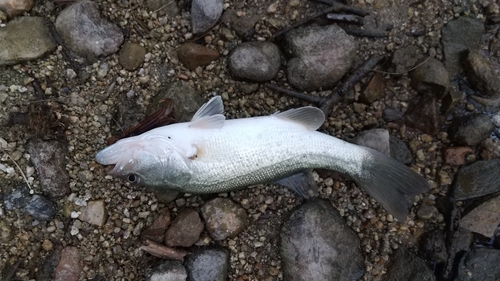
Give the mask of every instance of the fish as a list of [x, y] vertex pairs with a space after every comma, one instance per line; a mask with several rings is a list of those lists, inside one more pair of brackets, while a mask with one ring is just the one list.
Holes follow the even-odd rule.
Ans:
[[223, 102], [220, 96], [214, 96], [195, 113], [190, 122], [177, 123], [156, 128], [139, 135], [119, 140], [96, 154], [96, 161], [103, 165], [111, 165], [108, 174], [145, 187], [162, 188], [195, 194], [220, 193], [242, 189], [253, 185], [278, 181], [312, 169], [324, 169], [333, 170], [350, 176], [356, 184], [378, 201], [385, 209], [401, 222], [405, 221], [409, 213], [409, 203], [407, 198], [426, 192], [430, 187], [424, 177], [409, 167], [386, 155], [369, 148], [350, 143], [318, 131], [326, 119], [323, 111], [316, 107], [306, 106], [264, 116], [225, 120]]

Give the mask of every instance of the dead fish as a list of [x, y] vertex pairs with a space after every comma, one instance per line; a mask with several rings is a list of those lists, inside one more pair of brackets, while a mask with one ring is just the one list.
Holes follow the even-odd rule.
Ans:
[[316, 131], [323, 123], [325, 119], [324, 113], [318, 108], [309, 106], [290, 110], [268, 116], [226, 120], [224, 116], [222, 99], [217, 95], [199, 109], [190, 122], [179, 123], [160, 127], [136, 136], [120, 140], [96, 154], [96, 161], [103, 165], [113, 165], [110, 174], [140, 185], [158, 187], [196, 194], [228, 192], [261, 183], [271, 182], [288, 177], [308, 169], [330, 169], [349, 175], [359, 185], [400, 221], [405, 221], [408, 214], [409, 204], [406, 197], [423, 193], [429, 189], [429, 184], [421, 175], [399, 162], [375, 150], [349, 143], [326, 134]]

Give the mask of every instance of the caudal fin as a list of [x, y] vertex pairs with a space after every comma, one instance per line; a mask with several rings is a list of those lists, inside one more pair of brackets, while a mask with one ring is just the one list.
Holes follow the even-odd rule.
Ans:
[[408, 201], [407, 197], [417, 195], [428, 191], [430, 187], [424, 177], [398, 161], [374, 150], [366, 148], [368, 155], [363, 164], [363, 174], [355, 178], [356, 183], [360, 186], [380, 203], [384, 208], [401, 222], [404, 222], [409, 212], [410, 203]]

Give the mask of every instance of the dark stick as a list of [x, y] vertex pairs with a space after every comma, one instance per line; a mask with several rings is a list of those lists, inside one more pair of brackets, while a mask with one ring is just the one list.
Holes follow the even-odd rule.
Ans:
[[359, 16], [348, 14], [343, 14], [329, 13], [325, 16], [328, 17], [326, 18], [334, 21], [347, 23], [359, 25], [363, 25], [363, 18]]
[[323, 104], [326, 100], [326, 98], [318, 97], [313, 96], [295, 91], [286, 89], [274, 84], [269, 83], [265, 83], [265, 86], [272, 90], [294, 97], [319, 105]]

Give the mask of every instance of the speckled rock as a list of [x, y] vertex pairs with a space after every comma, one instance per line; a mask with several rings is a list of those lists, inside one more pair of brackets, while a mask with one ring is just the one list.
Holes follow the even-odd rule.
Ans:
[[447, 92], [450, 85], [450, 76], [443, 63], [435, 58], [429, 58], [427, 61], [419, 66], [414, 70], [410, 72], [411, 85], [414, 89], [423, 94], [430, 94], [435, 96], [439, 99], [443, 98]]
[[205, 66], [209, 64], [213, 61], [219, 59], [219, 53], [215, 50], [205, 46], [198, 44], [188, 42], [180, 46], [177, 50], [177, 54], [179, 59], [184, 65], [184, 66], [190, 70], [194, 70], [199, 66]]
[[151, 240], [160, 243], [164, 241], [165, 233], [171, 221], [170, 211], [166, 208], [159, 212], [158, 217], [153, 221], [152, 225], [144, 230], [141, 234], [141, 238], [144, 242], [144, 240]]
[[399, 248], [396, 252], [392, 259], [391, 265], [388, 267], [387, 276], [382, 280], [393, 281], [398, 281], [402, 280], [409, 281], [432, 281], [437, 280], [433, 272], [426, 264], [426, 262], [403, 248]]
[[194, 209], [189, 208], [183, 210], [175, 217], [165, 235], [165, 244], [173, 247], [177, 246], [184, 247], [188, 247], [192, 246], [195, 242], [199, 240], [200, 235], [204, 227], [199, 215]]
[[186, 263], [186, 267], [188, 274], [188, 281], [223, 281], [228, 280], [229, 256], [228, 252], [223, 249], [211, 248], [202, 248], [195, 251], [192, 255], [188, 256]]
[[500, 264], [500, 250], [491, 248], [475, 247], [468, 253], [464, 255], [461, 259], [457, 269], [458, 273], [457, 277], [455, 279], [456, 281], [489, 280], [497, 280], [500, 275], [500, 267], [497, 265]]
[[97, 200], [95, 201], [89, 201], [86, 206], [81, 209], [81, 213], [79, 217], [79, 219], [93, 225], [102, 226], [105, 224], [108, 216], [107, 213], [104, 200]]
[[469, 81], [471, 82], [476, 89], [480, 91], [480, 96], [485, 96], [489, 98], [496, 98], [500, 97], [500, 79], [498, 79], [498, 68], [496, 72], [490, 61], [476, 50], [470, 50], [465, 61], [465, 72]]
[[245, 210], [231, 200], [226, 198], [216, 198], [203, 205], [201, 209], [203, 217], [205, 221], [206, 227], [211, 235], [216, 240], [222, 240], [228, 238], [234, 237], [240, 233], [245, 228], [247, 219], [247, 214]]
[[31, 156], [30, 159], [36, 169], [37, 170], [43, 192], [54, 198], [58, 198], [66, 195], [70, 192], [69, 185], [69, 176], [66, 167], [67, 145], [55, 140], [49, 141], [45, 141], [38, 139], [33, 139], [28, 144], [28, 150]]
[[165, 261], [165, 262], [157, 266], [150, 270], [146, 274], [146, 281], [182, 281], [187, 280], [187, 274], [186, 270], [182, 264], [178, 261]]
[[453, 190], [453, 197], [457, 200], [461, 200], [479, 197], [486, 195], [495, 193], [500, 191], [500, 173], [498, 173], [498, 167], [500, 167], [500, 158], [487, 161], [479, 161], [471, 165], [462, 167], [457, 173]]
[[390, 156], [395, 159], [405, 164], [411, 164], [413, 160], [413, 156], [410, 150], [406, 144], [403, 141], [396, 137], [391, 135], [389, 139], [390, 149]]
[[239, 45], [233, 49], [229, 55], [228, 62], [229, 71], [235, 78], [249, 80], [258, 82], [262, 82], [271, 80], [275, 77], [279, 70], [281, 61], [279, 48], [275, 44], [267, 42], [248, 42]]
[[326, 26], [318, 26], [294, 29], [285, 35], [286, 47], [286, 52], [291, 58], [287, 64], [287, 68], [288, 80], [291, 85], [299, 90], [308, 91], [331, 87], [339, 80], [343, 77], [346, 72], [350, 70], [357, 49], [354, 41], [345, 33], [343, 29], [336, 25], [328, 25]]
[[83, 269], [83, 263], [80, 251], [77, 247], [69, 246], [63, 249], [62, 251], [60, 260], [55, 271], [55, 276], [54, 281], [78, 281], [81, 273]]
[[23, 208], [31, 198], [32, 195], [30, 194], [28, 189], [27, 186], [23, 185], [16, 188], [10, 192], [9, 193], [5, 193], [2, 198], [4, 208], [9, 211]]
[[32, 60], [43, 56], [55, 50], [56, 46], [52, 39], [49, 29], [50, 22], [46, 19], [41, 17], [19, 17], [5, 24], [5, 27], [0, 28], [0, 65], [10, 65], [25, 61]]
[[30, 11], [33, 6], [35, 2], [35, 0], [0, 0], [0, 10], [5, 12], [8, 17], [11, 18], [15, 17], [15, 16], [23, 14], [25, 12]]
[[223, 0], [193, 0], [191, 4], [191, 15], [192, 27], [193, 33], [197, 34], [206, 32], [216, 24], [222, 14], [223, 8]]
[[448, 129], [449, 139], [456, 144], [461, 145], [467, 145], [472, 146], [480, 144], [484, 140], [489, 137], [493, 130], [494, 126], [490, 119], [488, 115], [484, 114], [475, 114], [466, 116], [455, 119], [450, 125]]
[[500, 196], [497, 196], [483, 203], [466, 214], [463, 217], [460, 221], [460, 225], [464, 228], [476, 233], [479, 233], [487, 237], [492, 237], [500, 221], [500, 212], [497, 210], [500, 210]]
[[41, 221], [48, 221], [52, 220], [55, 215], [56, 211], [56, 205], [51, 201], [45, 197], [41, 195], [35, 194], [29, 200], [24, 208], [24, 211], [29, 214], [34, 218]]
[[138, 43], [132, 42], [126, 42], [123, 46], [120, 52], [119, 57], [119, 63], [127, 70], [131, 71], [137, 69], [143, 63], [145, 59], [146, 49]]
[[353, 143], [363, 146], [371, 148], [389, 156], [390, 156], [390, 143], [389, 139], [390, 139], [389, 131], [385, 129], [374, 129], [366, 131], [360, 133], [353, 139]]
[[314, 200], [304, 204], [294, 211], [284, 224], [281, 234], [281, 243], [280, 250], [283, 267], [283, 280], [293, 281], [302, 280], [313, 280], [317, 281], [330, 280], [357, 280], [364, 275], [364, 264], [359, 239], [354, 231], [347, 226], [336, 210], [332, 207], [331, 203], [323, 200]]
[[78, 54], [85, 57], [89, 55], [98, 57], [115, 53], [123, 42], [124, 37], [119, 27], [103, 18], [95, 4], [91, 1], [78, 1], [61, 11], [56, 20], [55, 24], [57, 31], [68, 48]]

